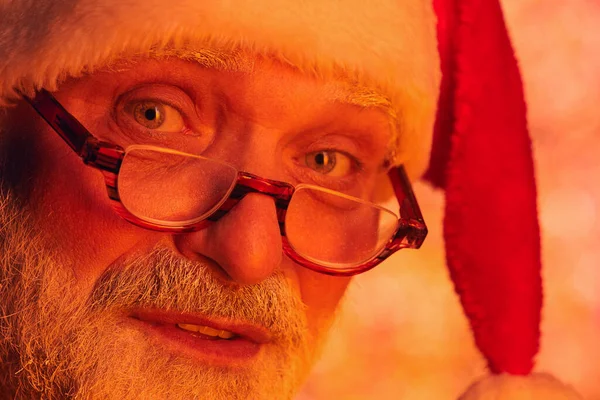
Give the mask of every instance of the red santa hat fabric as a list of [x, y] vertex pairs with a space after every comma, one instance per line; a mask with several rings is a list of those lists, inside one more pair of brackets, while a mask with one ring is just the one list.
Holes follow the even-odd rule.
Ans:
[[528, 135], [522, 86], [517, 66], [504, 24], [498, 1], [459, 1], [437, 0], [435, 4], [439, 17], [439, 40], [443, 71], [443, 94], [440, 98], [431, 165], [426, 177], [446, 190], [446, 204], [444, 229], [448, 266], [475, 335], [476, 343], [487, 359], [491, 371], [525, 375], [531, 371], [538, 346], [540, 315], [542, 301], [539, 227], [537, 222], [536, 191], [530, 140]]
[[[495, 374], [528, 375], [532, 370], [539, 343], [542, 294], [540, 247], [540, 234], [537, 218], [535, 178], [530, 140], [527, 128], [523, 87], [498, 0], [433, 0], [438, 19], [438, 37], [443, 75], [430, 166], [425, 176], [429, 181], [446, 192], [444, 233], [447, 262], [454, 285], [470, 323], [478, 347], [486, 359], [491, 372]], [[465, 399], [560, 399], [578, 398], [576, 394], [547, 375], [537, 375], [530, 379], [502, 377], [489, 379], [475, 386], [465, 395]]]

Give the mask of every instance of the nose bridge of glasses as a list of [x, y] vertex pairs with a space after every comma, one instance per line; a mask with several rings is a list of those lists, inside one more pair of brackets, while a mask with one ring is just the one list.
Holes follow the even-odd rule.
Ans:
[[249, 193], [257, 193], [266, 195], [274, 198], [280, 204], [289, 202], [295, 189], [291, 184], [284, 182], [266, 179], [250, 173], [244, 172], [239, 172], [237, 182], [233, 192], [236, 193], [242, 197]]
[[288, 206], [295, 189], [291, 184], [284, 182], [263, 178], [247, 172], [239, 171], [237, 181], [227, 200], [222, 205], [219, 210], [209, 217], [208, 219], [215, 222], [227, 213], [247, 195], [252, 193], [265, 195], [273, 198], [275, 202], [277, 218], [281, 234], [285, 236], [284, 222]]

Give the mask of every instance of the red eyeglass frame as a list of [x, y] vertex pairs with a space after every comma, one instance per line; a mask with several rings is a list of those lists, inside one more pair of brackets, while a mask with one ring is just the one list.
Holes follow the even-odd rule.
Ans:
[[47, 122], [83, 161], [87, 165], [101, 171], [104, 177], [109, 199], [118, 215], [132, 224], [150, 230], [174, 233], [182, 233], [200, 230], [221, 218], [249, 193], [260, 193], [274, 198], [284, 253], [295, 262], [314, 271], [334, 276], [350, 276], [362, 273], [375, 267], [401, 248], [419, 248], [427, 235], [427, 228], [403, 166], [392, 167], [388, 172], [394, 191], [400, 205], [400, 216], [397, 230], [380, 252], [364, 263], [345, 269], [337, 269], [320, 265], [306, 259], [294, 251], [287, 239], [285, 229], [285, 219], [287, 208], [295, 190], [294, 186], [289, 183], [267, 179], [239, 170], [237, 181], [230, 195], [222, 205], [206, 219], [191, 225], [180, 227], [170, 227], [154, 224], [143, 220], [130, 213], [121, 202], [117, 186], [117, 179], [122, 161], [126, 153], [125, 149], [113, 143], [101, 141], [95, 137], [47, 91], [42, 89], [38, 91], [34, 98], [23, 96], [43, 119]]

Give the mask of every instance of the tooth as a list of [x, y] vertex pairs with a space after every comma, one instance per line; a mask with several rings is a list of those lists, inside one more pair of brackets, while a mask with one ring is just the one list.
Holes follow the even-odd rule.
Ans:
[[208, 327], [204, 326], [200, 326], [198, 330], [198, 332], [206, 335], [213, 336], [218, 336], [219, 331], [215, 329]]
[[198, 332], [200, 328], [199, 326], [191, 324], [177, 324], [178, 327], [185, 330], [194, 332]]
[[190, 324], [177, 324], [178, 327], [187, 331], [200, 333], [205, 335], [222, 338], [223, 339], [229, 339], [236, 335], [232, 333], [224, 330], [217, 330], [206, 326], [202, 326]]
[[219, 337], [225, 339], [229, 339], [233, 337], [235, 335], [232, 333], [227, 331], [221, 330], [218, 334]]

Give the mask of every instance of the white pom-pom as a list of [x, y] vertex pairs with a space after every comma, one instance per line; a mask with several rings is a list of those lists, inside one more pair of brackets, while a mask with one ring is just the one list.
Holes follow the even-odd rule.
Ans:
[[488, 376], [472, 385], [458, 400], [572, 400], [583, 400], [583, 398], [572, 388], [562, 383], [552, 376], [544, 373], [539, 373], [526, 376], [517, 376], [505, 374]]

